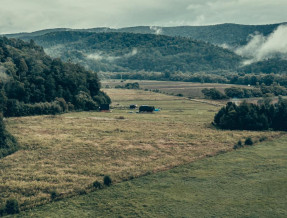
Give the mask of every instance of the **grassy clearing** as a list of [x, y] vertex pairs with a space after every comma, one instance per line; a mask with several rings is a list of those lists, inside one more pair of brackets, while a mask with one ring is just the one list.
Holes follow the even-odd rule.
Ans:
[[180, 94], [184, 95], [185, 97], [196, 98], [204, 98], [204, 94], [200, 91], [205, 88], [215, 88], [224, 93], [224, 89], [232, 87], [250, 88], [250, 87], [242, 85], [229, 84], [207, 83], [199, 83], [185, 82], [165, 81], [143, 80], [127, 80], [123, 82], [120, 81], [122, 80], [105, 80], [101, 82], [103, 87], [109, 86], [110, 87], [114, 87], [117, 85], [122, 85], [128, 83], [138, 82], [140, 84], [140, 88], [144, 89], [155, 90], [157, 89], [164, 93], [171, 95], [175, 95]]
[[[8, 130], [17, 138], [22, 149], [12, 155], [0, 160], [0, 207], [4, 205], [5, 201], [10, 198], [18, 199], [22, 209], [28, 208], [51, 201], [51, 193], [56, 192], [61, 198], [90, 192], [92, 183], [97, 180], [102, 181], [104, 175], [110, 175], [114, 182], [119, 182], [143, 175], [168, 169], [223, 152], [232, 150], [233, 145], [240, 139], [251, 137], [255, 142], [264, 136], [270, 139], [284, 134], [279, 132], [222, 131], [214, 129], [210, 124], [216, 111], [218, 111], [219, 107], [198, 102], [192, 102], [181, 98], [143, 91], [106, 89], [106, 92], [112, 97], [115, 108], [112, 113], [85, 112], [64, 114], [57, 116], [42, 116], [15, 118], [6, 119]], [[149, 114], [141, 114], [131, 113], [123, 107], [132, 104], [147, 104], [162, 108], [161, 113]]]
[[277, 217], [287, 217], [287, 190], [286, 186], [287, 178], [287, 161], [286, 157], [287, 153], [287, 137], [285, 136], [271, 142], [265, 142], [255, 146], [247, 148], [205, 159], [169, 170], [118, 184], [103, 190], [96, 191], [87, 195], [72, 198], [39, 207], [21, 214], [19, 217], [137, 217]]

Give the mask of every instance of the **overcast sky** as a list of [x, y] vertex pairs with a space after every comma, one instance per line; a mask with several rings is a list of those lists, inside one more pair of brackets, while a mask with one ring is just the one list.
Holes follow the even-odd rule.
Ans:
[[287, 22], [287, 0], [0, 0], [0, 33], [29, 32], [42, 29], [61, 27], [76, 28], [111, 27], [117, 28], [121, 27], [145, 25], [150, 26], [167, 26], [190, 25], [205, 25], [225, 23], [254, 24], [266, 24], [283, 22]]

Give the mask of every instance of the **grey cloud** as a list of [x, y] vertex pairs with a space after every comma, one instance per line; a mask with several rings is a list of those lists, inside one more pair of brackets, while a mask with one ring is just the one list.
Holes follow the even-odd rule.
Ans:
[[287, 1], [283, 0], [269, 1], [271, 0], [200, 0], [156, 0], [158, 1], [150, 0], [84, 0], [80, 1], [70, 0], [12, 0], [1, 0], [0, 17], [0, 33], [31, 31], [48, 28], [62, 27], [79, 28], [89, 28], [102, 26], [113, 27], [121, 27], [142, 25], [153, 26], [199, 25], [215, 24], [220, 23], [239, 23], [252, 24], [273, 23], [287, 21]]
[[255, 62], [274, 57], [274, 56], [284, 58], [282, 59], [287, 59], [287, 42], [286, 38], [287, 34], [287, 25], [280, 25], [273, 33], [266, 37], [262, 35], [255, 35], [251, 36], [251, 39], [248, 44], [242, 47], [236, 49], [236, 53], [243, 56], [250, 58], [242, 64], [246, 65]]

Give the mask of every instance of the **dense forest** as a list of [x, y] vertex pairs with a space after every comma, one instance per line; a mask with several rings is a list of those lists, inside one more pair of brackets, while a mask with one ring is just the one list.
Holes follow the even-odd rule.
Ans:
[[214, 120], [215, 125], [223, 129], [240, 130], [265, 130], [269, 129], [287, 131], [287, 100], [279, 97], [278, 103], [272, 104], [267, 100], [260, 105], [253, 104], [244, 102], [238, 106], [234, 103], [230, 102], [224, 107], [215, 115]]
[[186, 72], [198, 72], [220, 70], [235, 70], [242, 58], [230, 51], [217, 46], [212, 45], [208, 43], [180, 37], [172, 37], [160, 35], [148, 34], [118, 33], [97, 33], [69, 31], [58, 31], [39, 36], [29, 37], [42, 46], [48, 54], [54, 57], [58, 57], [66, 61], [71, 61], [82, 65], [96, 72], [133, 72], [142, 70], [148, 72], [162, 72], [169, 71], [173, 72], [177, 71]]
[[100, 91], [100, 83], [96, 73], [86, 70], [79, 65], [70, 63], [65, 63], [58, 59], [53, 59], [46, 55], [41, 47], [37, 46], [32, 39], [29, 43], [21, 40], [13, 39], [8, 39], [4, 37], [0, 37], [0, 122], [0, 144], [0, 157], [14, 150], [16, 141], [6, 131], [3, 123], [2, 114], [6, 117], [61, 113], [70, 110], [98, 110], [100, 104], [110, 103], [110, 98], [104, 92]]
[[238, 70], [247, 74], [252, 73], [259, 74], [263, 72], [266, 74], [270, 74], [272, 73], [277, 74], [282, 73], [286, 74], [287, 72], [287, 60], [282, 59], [278, 58], [279, 59], [274, 58], [270, 59], [253, 63], [249, 65], [243, 66]]
[[[98, 108], [99, 104], [111, 101], [104, 93], [100, 91], [100, 82], [96, 74], [86, 70], [79, 65], [70, 63], [65, 63], [58, 59], [53, 59], [46, 55], [41, 47], [37, 46], [32, 40], [28, 42], [12, 39], [0, 38], [0, 56], [1, 82], [0, 87], [5, 96], [5, 103], [3, 110], [5, 116], [14, 116], [34, 114], [41, 114], [50, 113], [49, 110], [67, 110], [67, 107], [82, 110], [93, 110]], [[6, 109], [9, 105], [9, 110]], [[38, 111], [42, 109], [44, 111]]]
[[[104, 72], [99, 75], [106, 77], [107, 72], [129, 72], [132, 74], [137, 71], [150, 72], [164, 72], [168, 71], [172, 73], [180, 72], [184, 73], [188, 76], [195, 73], [209, 73], [216, 74], [221, 71], [226, 74], [230, 72], [275, 74], [286, 73], [287, 62], [286, 57], [282, 59], [280, 52], [266, 55], [269, 56], [255, 61], [245, 53], [238, 53], [238, 49], [242, 48], [251, 42], [255, 36], [259, 37], [262, 44], [268, 39], [273, 40], [271, 36], [277, 31], [279, 27], [284, 28], [285, 23], [278, 23], [280, 24], [256, 25], [224, 24], [205, 26], [152, 27], [146, 26], [131, 27], [115, 29], [111, 28], [75, 29], [62, 28], [42, 30], [30, 33], [8, 34], [8, 37], [20, 38], [28, 41], [32, 39], [42, 46], [43, 46], [46, 52], [53, 57], [59, 57], [66, 61], [70, 61], [81, 64], [88, 68], [97, 72]], [[220, 51], [219, 47], [210, 47], [211, 44], [226, 48]], [[256, 55], [254, 49], [251, 49], [248, 54]], [[247, 65], [242, 65], [247, 62], [251, 63]], [[227, 51], [231, 52], [231, 54], [224, 53]]]

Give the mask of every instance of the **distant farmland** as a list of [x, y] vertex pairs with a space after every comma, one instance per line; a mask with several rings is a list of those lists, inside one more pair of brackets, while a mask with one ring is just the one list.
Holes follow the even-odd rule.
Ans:
[[251, 87], [240, 85], [229, 84], [211, 83], [202, 83], [182, 82], [166, 81], [144, 80], [126, 80], [122, 82], [120, 81], [122, 80], [104, 80], [100, 83], [102, 83], [103, 88], [107, 87], [114, 87], [117, 85], [122, 85], [127, 83], [131, 83], [138, 82], [140, 86], [140, 88], [144, 89], [153, 90], [158, 90], [163, 93], [165, 93], [171, 95], [176, 95], [181, 94], [186, 97], [195, 98], [204, 98], [204, 94], [200, 91], [205, 88], [215, 88], [224, 93], [224, 89], [232, 87], [250, 88]]

